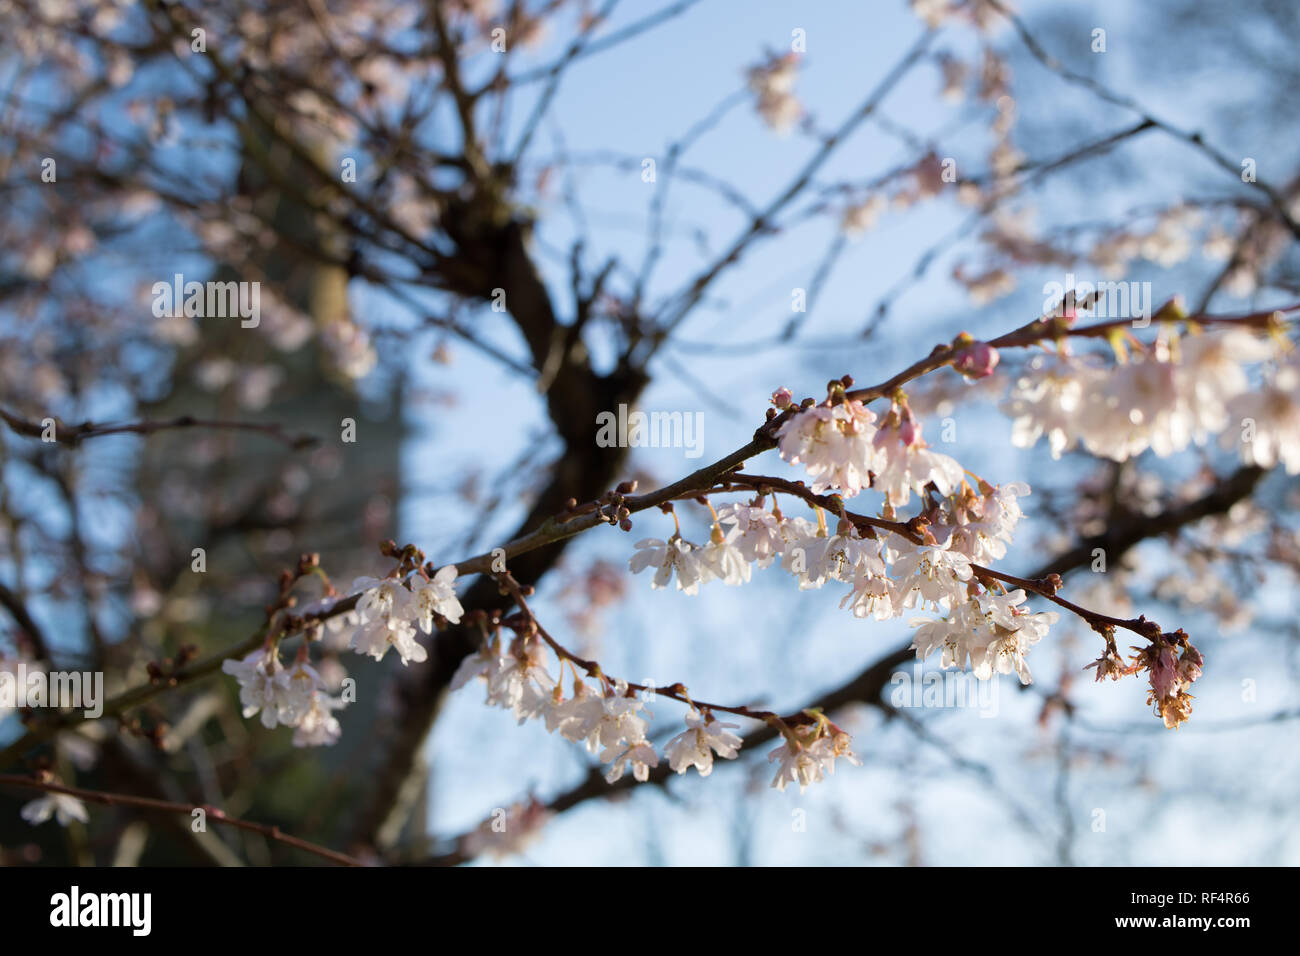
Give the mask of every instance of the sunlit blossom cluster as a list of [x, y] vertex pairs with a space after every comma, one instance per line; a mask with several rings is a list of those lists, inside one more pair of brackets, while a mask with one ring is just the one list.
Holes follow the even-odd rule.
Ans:
[[919, 657], [941, 650], [942, 667], [969, 667], [981, 678], [1012, 672], [1027, 684], [1031, 678], [1024, 656], [1058, 618], [1055, 612], [1033, 613], [1023, 607], [1025, 591], [982, 590], [971, 566], [1003, 558], [1023, 513], [1018, 500], [1030, 491], [1020, 482], [996, 487], [967, 475], [957, 460], [930, 449], [921, 438], [922, 428], [905, 402], [894, 402], [881, 421], [859, 401], [849, 400], [800, 408], [776, 432], [782, 457], [806, 467], [814, 494], [832, 490], [849, 499], [869, 487], [883, 495], [888, 516], [917, 497], [923, 502], [926, 536], [918, 542], [903, 534], [879, 533], [843, 517], [832, 532], [820, 511], [818, 523], [765, 506], [762, 499], [720, 507], [709, 542], [699, 546], [676, 534], [666, 540], [648, 539], [638, 542], [628, 567], [634, 573], [653, 568], [652, 588], [670, 586], [693, 595], [710, 580], [738, 586], [750, 580], [752, 564], [764, 569], [778, 563], [807, 591], [835, 581], [849, 588], [839, 603], [856, 617], [885, 620], [923, 609], [939, 616], [913, 620]]
[[[1122, 462], [1149, 450], [1162, 457], [1208, 442], [1216, 434], [1224, 447], [1237, 446], [1243, 462], [1269, 467], [1282, 463], [1290, 474], [1300, 471], [1300, 372], [1295, 352], [1282, 356], [1275, 342], [1244, 329], [1232, 329], [1176, 338], [1162, 337], [1142, 353], [1121, 352], [1125, 360], [1112, 365], [1062, 350], [1053, 357], [1030, 360], [1013, 383], [1003, 407], [1013, 419], [1012, 443], [1025, 448], [1046, 437], [1054, 458], [1079, 445], [1098, 457]], [[1248, 367], [1268, 362], [1260, 387], [1253, 386]]]
[[[648, 780], [650, 770], [659, 765], [659, 754], [646, 735], [651, 714], [645, 707], [646, 697], [630, 688], [626, 681], [603, 678], [596, 686], [575, 677], [572, 694], [565, 698], [561, 681], [551, 676], [546, 663], [550, 652], [536, 635], [517, 637], [503, 647], [496, 637], [463, 661], [451, 684], [453, 691], [476, 681], [486, 688], [486, 703], [509, 711], [522, 723], [539, 719], [547, 730], [581, 745], [609, 766], [605, 779], [612, 784], [629, 772], [639, 782]], [[691, 710], [687, 716], [687, 729], [664, 746], [664, 753], [672, 769], [680, 774], [693, 767], [704, 777], [711, 772], [715, 754], [728, 760], [736, 757], [742, 740], [730, 732], [737, 725], [720, 722], [711, 712]]]
[[[418, 632], [433, 633], [440, 619], [456, 624], [464, 613], [453, 587], [458, 570], [450, 564], [431, 576], [417, 574], [410, 579], [358, 577], [353, 586], [358, 595], [354, 611], [330, 617], [330, 628], [347, 639], [352, 650], [380, 662], [392, 648], [404, 664], [427, 660], [427, 652], [417, 639]], [[284, 667], [276, 644], [272, 642], [241, 659], [224, 661], [222, 670], [237, 679], [245, 719], [260, 714], [261, 723], [270, 730], [283, 725], [294, 728], [293, 745], [301, 747], [333, 745], [341, 736], [341, 726], [333, 712], [346, 706], [346, 698], [329, 695], [326, 681], [309, 662], [305, 644], [293, 666]]]
[[803, 114], [803, 109], [794, 94], [793, 89], [798, 74], [799, 54], [791, 52], [784, 55], [772, 56], [765, 62], [750, 69], [747, 74], [748, 85], [757, 97], [757, 110], [764, 122], [780, 135], [786, 135], [792, 130]]

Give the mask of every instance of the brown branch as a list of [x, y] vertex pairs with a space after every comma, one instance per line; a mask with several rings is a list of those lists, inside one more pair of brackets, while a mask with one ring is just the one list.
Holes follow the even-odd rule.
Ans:
[[[115, 424], [99, 424], [89, 421], [78, 424], [68, 424], [57, 418], [52, 418], [54, 443], [77, 447], [83, 440], [117, 434], [132, 434], [147, 435], [163, 430], [191, 428], [245, 431], [263, 434], [296, 450], [310, 448], [319, 443], [319, 438], [306, 434], [289, 435], [280, 424], [197, 418], [187, 415], [172, 419]], [[15, 433], [28, 437], [44, 439], [47, 426], [27, 421], [0, 408], [0, 417]]]
[[[1020, 328], [988, 341], [989, 345], [999, 348], [1027, 347], [1068, 337], [1079, 338], [1105, 338], [1115, 331], [1132, 327], [1133, 318], [1113, 319], [1085, 326], [1071, 327], [1069, 319], [1049, 315], [1035, 320]], [[874, 386], [847, 391], [844, 397], [865, 402], [891, 395], [906, 383], [950, 364], [970, 343], [962, 341], [948, 345], [938, 346], [927, 356], [886, 381]], [[1283, 307], [1238, 315], [1198, 315], [1169, 319], [1190, 324], [1222, 326], [1238, 325], [1256, 328], [1270, 328], [1279, 323], [1283, 315], [1300, 311], [1300, 302]]]
[[[1090, 563], [1097, 547], [1116, 560], [1143, 540], [1174, 533], [1205, 518], [1226, 513], [1235, 503], [1250, 497], [1263, 472], [1256, 467], [1241, 468], [1225, 478], [1203, 496], [1152, 516], [1128, 514], [1122, 522], [1111, 524], [1105, 532], [1081, 540], [1075, 547], [1050, 559], [1026, 577], [1040, 579], [1055, 574], [1063, 576]], [[845, 684], [815, 697], [808, 705], [829, 714], [850, 704], [860, 703], [893, 712], [882, 696], [895, 670], [916, 657], [910, 642], [871, 664]], [[579, 783], [548, 801], [546, 809], [558, 814], [592, 800], [624, 795], [638, 784], [628, 776], [611, 785], [606, 782], [599, 768], [592, 768]], [[461, 851], [464, 842], [458, 839], [454, 850], [424, 859], [420, 865], [449, 866], [467, 862], [471, 857]], [[763, 727], [744, 737], [743, 751], [749, 752], [773, 739], [777, 733], [772, 727]], [[664, 763], [650, 770], [648, 783], [662, 786], [675, 775]], [[1290, 719], [1288, 713], [1277, 719]]]
[[201, 809], [213, 822], [258, 834], [266, 838], [320, 857], [341, 865], [358, 867], [365, 865], [355, 858], [284, 833], [276, 826], [253, 822], [229, 816], [219, 808], [208, 804], [194, 805], [125, 794], [111, 793], [66, 786], [49, 781], [9, 774], [0, 774], [0, 786], [8, 786], [68, 795], [86, 801], [108, 806], [133, 808], [160, 813], [191, 815], [195, 809]]

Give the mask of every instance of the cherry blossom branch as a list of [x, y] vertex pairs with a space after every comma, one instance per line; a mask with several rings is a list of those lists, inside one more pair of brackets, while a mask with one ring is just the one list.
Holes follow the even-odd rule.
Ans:
[[[645, 692], [670, 698], [686, 704], [700, 712], [724, 712], [778, 726], [783, 723], [789, 726], [808, 722], [812, 719], [802, 713], [783, 717], [772, 711], [754, 709], [744, 706], [728, 706], [695, 699], [688, 695], [686, 686], [679, 682], [663, 687], [647, 685], [626, 681], [627, 690], [634, 692]], [[534, 589], [521, 587], [507, 571], [494, 575], [519, 606], [524, 618], [524, 629], [532, 628], [561, 659], [581, 668], [592, 678], [609, 679], [597, 661], [584, 659], [571, 652], [550, 635], [528, 605], [526, 598]]]
[[[758, 492], [780, 490], [847, 520], [860, 527], [878, 528], [900, 536], [918, 545], [927, 543], [926, 530], [928, 522], [919, 515], [906, 523], [848, 512], [839, 496], [816, 495], [801, 482], [772, 477], [731, 473], [725, 479], [732, 486], [738, 485]], [[1035, 579], [1017, 577], [971, 562], [970, 567], [973, 574], [985, 581], [999, 581], [1039, 595], [1083, 618], [1093, 628], [1104, 634], [1110, 629], [1121, 628], [1132, 631], [1149, 640], [1158, 638], [1162, 632], [1160, 626], [1142, 616], [1134, 619], [1120, 619], [1089, 610], [1058, 596], [1061, 580], [1059, 574], [1049, 573]], [[713, 491], [729, 491], [731, 487], [724, 487]]]
[[[1117, 330], [1133, 327], [1133, 318], [1115, 319], [1072, 328], [1069, 317], [1048, 315], [1035, 320], [1018, 329], [987, 341], [988, 345], [998, 348], [1027, 347], [1068, 337], [1104, 338]], [[929, 355], [878, 385], [846, 391], [845, 398], [867, 402], [892, 394], [906, 383], [950, 364], [974, 343], [970, 336], [958, 336], [952, 344], [937, 346]], [[1167, 314], [1152, 316], [1153, 321], [1176, 321], [1188, 324], [1216, 326], [1237, 325], [1255, 328], [1270, 328], [1282, 321], [1282, 316], [1300, 311], [1300, 303], [1278, 308], [1232, 316], [1198, 314], [1193, 316], [1185, 316], [1166, 306]]]
[[[286, 590], [282, 577], [281, 598], [268, 611], [268, 622], [246, 639], [194, 664], [180, 663], [164, 668], [152, 663], [148, 681], [116, 695], [104, 703], [101, 717], [117, 716], [129, 709], [145, 703], [165, 691], [203, 680], [219, 672], [226, 661], [243, 657], [272, 640], [280, 640], [304, 632], [314, 625], [354, 610], [360, 593], [335, 600], [326, 606], [293, 612], [296, 601]], [[0, 751], [0, 768], [7, 766], [36, 744], [60, 731], [69, 729], [88, 719], [82, 710], [55, 713], [30, 728], [27, 733]], [[290, 585], [312, 572], [300, 561], [298, 573], [286, 572], [291, 578]]]
[[106, 792], [67, 786], [50, 781], [11, 774], [0, 774], [0, 786], [10, 786], [72, 796], [84, 801], [109, 806], [128, 807], [161, 813], [191, 815], [196, 808], [203, 810], [207, 818], [216, 823], [258, 834], [266, 838], [320, 857], [344, 866], [360, 867], [364, 865], [360, 860], [285, 833], [277, 826], [253, 822], [230, 816], [219, 808], [208, 804], [194, 805], [132, 795]]
[[[728, 455], [655, 492], [639, 496], [626, 494], [634, 488], [626, 484], [599, 500], [580, 505], [572, 500], [568, 512], [546, 520], [539, 528], [495, 550], [455, 563], [460, 574], [488, 573], [502, 556], [508, 559], [573, 536], [601, 524], [626, 524], [629, 515], [676, 500], [683, 500], [709, 493], [721, 481], [762, 481], [773, 487], [782, 488], [835, 514], [842, 514], [842, 500], [813, 494], [805, 487], [782, 479], [735, 475], [748, 459], [776, 446], [775, 431], [793, 413], [770, 410], [768, 421], [756, 431], [752, 441]], [[115, 714], [151, 698], [164, 689], [212, 675], [226, 660], [252, 652], [271, 633], [269, 625], [243, 642], [192, 667], [177, 669], [164, 684], [154, 680], [122, 694], [105, 704], [106, 713]], [[1041, 318], [990, 342], [1002, 347], [1022, 347], [1060, 336], [1099, 337], [1132, 321], [1125, 319], [1072, 329], [1064, 319]], [[969, 344], [959, 336], [954, 345], [937, 347], [926, 359], [919, 361], [880, 385], [846, 392], [846, 397], [866, 401], [892, 393], [901, 385], [950, 363]], [[1104, 635], [1106, 627], [1123, 627], [1151, 640], [1159, 635], [1159, 628], [1142, 618], [1126, 622], [1090, 612], [1058, 597], [1049, 581], [1039, 581], [1026, 588], [1096, 623]], [[301, 616], [287, 616], [280, 623], [280, 636], [296, 633], [310, 625], [353, 610], [359, 597], [357, 593]], [[0, 752], [0, 767], [24, 751], [33, 741], [82, 720], [80, 713], [69, 713], [33, 730]], [[1269, 328], [1281, 314], [1300, 310], [1298, 305], [1239, 316], [1198, 316], [1179, 319], [1200, 324], [1243, 324]], [[901, 534], [918, 544], [923, 538], [923, 528], [914, 521], [905, 524], [865, 515], [845, 515], [856, 523]], [[971, 565], [988, 578], [999, 579], [1000, 572]]]
[[[1227, 513], [1235, 503], [1249, 498], [1263, 472], [1255, 467], [1244, 467], [1222, 479], [1205, 495], [1150, 516], [1129, 515], [1127, 520], [1109, 525], [1103, 533], [1080, 539], [1074, 547], [1053, 557], [1028, 577], [1040, 579], [1054, 573], [1064, 575], [1091, 562], [1096, 547], [1118, 558], [1144, 540], [1176, 532], [1208, 517]], [[850, 704], [861, 703], [888, 711], [892, 710], [882, 696], [896, 670], [916, 657], [910, 641], [875, 661], [841, 686], [816, 696], [808, 705], [830, 714]], [[551, 814], [561, 813], [594, 799], [605, 799], [623, 794], [638, 783], [628, 778], [609, 784], [594, 767], [581, 781], [547, 801], [543, 807]], [[421, 865], [448, 866], [467, 862], [474, 855], [465, 851], [464, 839], [459, 839], [454, 850], [425, 859]], [[751, 752], [776, 737], [772, 727], [762, 727], [745, 736], [742, 752]], [[648, 783], [663, 786], [674, 776], [666, 765], [651, 769]], [[1300, 714], [1283, 712], [1271, 719], [1285, 720]], [[1086, 729], [1108, 731], [1114, 729], [1097, 727], [1080, 722]], [[1220, 728], [1201, 724], [1201, 732]], [[1141, 724], [1130, 729], [1155, 730]]]

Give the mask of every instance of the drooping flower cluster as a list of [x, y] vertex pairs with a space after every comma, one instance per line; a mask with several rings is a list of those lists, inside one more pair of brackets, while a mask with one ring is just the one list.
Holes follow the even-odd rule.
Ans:
[[1276, 344], [1246, 329], [1230, 329], [1177, 338], [1163, 336], [1149, 347], [1131, 355], [1123, 345], [1117, 350], [1123, 361], [1109, 367], [1094, 358], [1072, 356], [1062, 348], [1054, 359], [1034, 358], [1013, 383], [1003, 408], [1013, 419], [1013, 444], [1027, 448], [1046, 436], [1054, 458], [1079, 445], [1098, 457], [1123, 461], [1150, 450], [1161, 458], [1206, 442], [1217, 434], [1226, 448], [1237, 443], [1243, 461], [1269, 468], [1281, 462], [1291, 474], [1300, 470], [1300, 370], [1293, 355], [1279, 365], [1261, 388], [1252, 388], [1246, 367], [1278, 358]]
[[[702, 583], [717, 579], [732, 584], [749, 580], [751, 563], [765, 569], [777, 561], [807, 591], [834, 581], [850, 586], [840, 603], [858, 618], [892, 619], [912, 609], [933, 611], [941, 616], [912, 621], [918, 629], [915, 647], [922, 658], [941, 648], [942, 667], [969, 667], [983, 680], [997, 673], [1015, 673], [1026, 684], [1031, 679], [1024, 655], [1059, 617], [1053, 612], [1033, 614], [1023, 607], [1025, 591], [981, 591], [972, 566], [1003, 558], [1023, 513], [1019, 501], [1030, 489], [1020, 482], [995, 487], [979, 479], [972, 487], [955, 459], [930, 450], [921, 439], [921, 426], [904, 402], [894, 404], [879, 427], [860, 402], [799, 409], [777, 432], [783, 457], [804, 464], [814, 479], [812, 490], [838, 489], [846, 498], [870, 485], [883, 493], [888, 510], [909, 503], [914, 493], [922, 497], [925, 534], [920, 542], [901, 534], [878, 535], [844, 518], [832, 533], [819, 512], [819, 524], [763, 507], [761, 502], [728, 504], [718, 509], [710, 545], [699, 547], [676, 534], [668, 541], [642, 540], [628, 566], [634, 573], [654, 567], [653, 588], [665, 588], [674, 580], [678, 589], [694, 595]], [[719, 574], [710, 556], [721, 540], [741, 566]]]
[[[458, 570], [450, 564], [431, 576], [420, 572], [408, 579], [360, 577], [352, 585], [358, 593], [354, 611], [327, 617], [326, 628], [345, 638], [354, 651], [381, 661], [392, 647], [403, 663], [425, 661], [428, 652], [416, 639], [419, 628], [431, 635], [442, 620], [458, 624], [464, 611], [453, 589]], [[329, 695], [326, 682], [309, 662], [305, 643], [292, 667], [284, 667], [274, 641], [239, 660], [223, 661], [222, 670], [237, 679], [245, 719], [260, 713], [262, 724], [269, 730], [281, 725], [296, 728], [292, 743], [297, 747], [330, 746], [341, 737], [341, 726], [333, 712], [345, 707], [347, 699]]]
[[[1147, 702], [1153, 705], [1156, 715], [1162, 718], [1167, 728], [1175, 729], [1191, 716], [1193, 696], [1187, 692], [1190, 685], [1201, 676], [1203, 657], [1180, 631], [1172, 635], [1162, 635], [1143, 648], [1133, 648], [1135, 653], [1130, 671], [1147, 671], [1150, 685]], [[1098, 680], [1103, 676], [1099, 667]]]
[[222, 666], [223, 671], [236, 679], [239, 685], [244, 718], [250, 718], [260, 713], [263, 726], [271, 730], [280, 725], [297, 728], [294, 738], [294, 746], [331, 745], [337, 740], [341, 731], [338, 723], [328, 712], [343, 706], [342, 702], [329, 697], [324, 680], [302, 653], [292, 666], [286, 669], [280, 660], [277, 647], [266, 646], [251, 653], [241, 660], [226, 660]]
[[687, 730], [673, 738], [665, 747], [665, 754], [672, 769], [680, 775], [692, 766], [696, 768], [701, 776], [708, 776], [713, 770], [714, 752], [726, 759], [735, 759], [743, 742], [737, 735], [730, 732], [739, 725], [719, 722], [711, 713], [702, 716], [693, 708], [686, 716]]
[[793, 52], [780, 56], [772, 56], [765, 62], [750, 69], [747, 74], [748, 85], [757, 96], [757, 109], [764, 122], [780, 135], [787, 135], [802, 115], [803, 110], [793, 93], [800, 58], [799, 54]]
[[[464, 660], [450, 684], [453, 691], [478, 680], [485, 684], [487, 704], [511, 711], [521, 724], [532, 719], [541, 720], [548, 731], [583, 745], [609, 767], [605, 779], [612, 784], [629, 772], [642, 783], [659, 763], [659, 754], [646, 735], [650, 713], [645, 710], [645, 701], [622, 680], [603, 679], [595, 686], [575, 678], [572, 696], [565, 698], [560, 682], [552, 678], [545, 665], [546, 647], [536, 635], [517, 636], [504, 649], [496, 638], [483, 644], [477, 652]], [[687, 730], [669, 742], [664, 752], [671, 768], [681, 774], [694, 765], [703, 777], [712, 772], [713, 754], [734, 760], [742, 741], [729, 731], [736, 725], [720, 723], [711, 713], [691, 710], [686, 719]]]
[[428, 579], [417, 576], [408, 581], [392, 578], [379, 579], [364, 577], [354, 580], [353, 589], [362, 593], [356, 607], [360, 624], [352, 636], [351, 647], [358, 652], [382, 661], [391, 646], [404, 664], [423, 661], [428, 657], [424, 647], [416, 640], [417, 626], [427, 633], [433, 633], [436, 617], [441, 617], [452, 623], [460, 622], [463, 611], [453, 587], [457, 572], [455, 565], [448, 565]]
[[819, 494], [833, 489], [846, 498], [854, 496], [869, 486], [883, 490], [892, 506], [906, 505], [913, 490], [920, 494], [932, 482], [942, 494], [949, 494], [962, 479], [963, 470], [952, 457], [932, 451], [922, 438], [922, 429], [906, 403], [894, 403], [878, 427], [875, 414], [854, 398], [834, 404], [814, 405], [801, 410], [782, 425], [776, 433], [781, 457], [793, 464], [802, 464], [812, 478], [811, 490]]
[[835, 759], [841, 757], [860, 767], [861, 762], [851, 750], [850, 736], [821, 716], [813, 725], [801, 725], [784, 734], [783, 743], [768, 754], [768, 760], [778, 765], [771, 786], [783, 792], [788, 784], [797, 783], [802, 793], [809, 785], [822, 781], [826, 774], [833, 773]]

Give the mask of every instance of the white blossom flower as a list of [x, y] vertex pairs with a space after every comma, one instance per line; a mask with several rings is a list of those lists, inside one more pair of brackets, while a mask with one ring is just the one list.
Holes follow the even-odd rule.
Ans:
[[760, 568], [768, 568], [785, 546], [780, 529], [781, 522], [776, 515], [762, 507], [739, 504], [730, 504], [718, 509], [719, 522], [732, 525], [739, 534], [731, 541], [747, 561], [756, 562]]
[[716, 528], [709, 542], [698, 551], [701, 573], [704, 580], [717, 579], [728, 585], [736, 586], [747, 582], [751, 579], [752, 570], [749, 562], [735, 543], [740, 534], [735, 529], [723, 536], [720, 528]]
[[848, 735], [841, 731], [821, 736], [808, 743], [787, 736], [782, 744], [769, 753], [769, 761], [779, 761], [777, 772], [770, 785], [774, 788], [783, 791], [789, 783], [798, 783], [801, 793], [812, 783], [820, 782], [826, 773], [833, 773], [835, 759], [840, 756], [859, 766], [861, 761], [849, 749], [851, 741]]
[[915, 545], [905, 539], [900, 539], [893, 565], [898, 591], [905, 607], [912, 607], [918, 594], [922, 603], [934, 607], [955, 607], [964, 601], [966, 592], [965, 582], [969, 581], [972, 575], [970, 558], [949, 548], [953, 538], [949, 537], [935, 545]]
[[280, 661], [277, 652], [263, 648], [254, 651], [241, 660], [225, 660], [222, 665], [222, 671], [234, 677], [240, 685], [240, 700], [243, 705], [243, 716], [248, 719], [260, 711], [262, 725], [271, 730], [281, 722], [281, 713], [293, 713], [290, 696], [289, 677]]
[[1238, 442], [1241, 458], [1245, 463], [1268, 469], [1282, 463], [1288, 474], [1300, 473], [1300, 370], [1294, 360], [1280, 368], [1271, 381], [1262, 388], [1242, 394], [1229, 402], [1229, 410], [1233, 419], [1240, 423], [1240, 432], [1228, 431], [1222, 438], [1223, 443]]
[[345, 705], [341, 698], [334, 698], [322, 693], [317, 693], [312, 696], [310, 705], [298, 723], [292, 741], [294, 747], [332, 746], [341, 736], [341, 727], [338, 720], [333, 716], [332, 711], [342, 709]]
[[921, 438], [921, 424], [910, 419], [910, 410], [904, 410], [900, 416], [895, 406], [887, 421], [875, 434], [873, 442], [875, 450], [874, 466], [876, 473], [873, 485], [884, 494], [890, 505], [897, 507], [908, 504], [912, 490], [921, 493], [932, 481], [942, 495], [948, 495], [961, 484], [963, 473], [961, 465], [951, 457], [931, 450]]
[[285, 690], [280, 700], [278, 718], [280, 723], [286, 726], [298, 726], [305, 716], [311, 709], [318, 692], [325, 690], [325, 683], [319, 674], [310, 664], [303, 660], [299, 660], [285, 672], [287, 679], [285, 683]]
[[400, 580], [393, 578], [378, 579], [371, 577], [358, 577], [353, 584], [353, 590], [362, 592], [356, 606], [356, 612], [363, 622], [377, 620], [390, 620], [409, 621], [414, 619], [415, 613], [413, 596]]
[[807, 575], [810, 555], [815, 555], [824, 546], [824, 542], [819, 543], [818, 527], [806, 519], [798, 517], [784, 519], [780, 525], [780, 532], [783, 540], [781, 562], [782, 569], [802, 578]]
[[416, 613], [421, 628], [427, 633], [434, 633], [434, 615], [440, 615], [453, 624], [459, 623], [464, 611], [455, 593], [453, 584], [458, 574], [456, 565], [447, 565], [437, 571], [432, 580], [427, 582], [420, 580], [413, 592]]
[[492, 675], [502, 667], [503, 663], [496, 649], [483, 645], [479, 650], [463, 659], [454, 674], [449, 686], [452, 691], [459, 690], [473, 679], [480, 678], [490, 681]]
[[643, 739], [638, 741], [631, 741], [623, 749], [611, 748], [604, 753], [601, 758], [603, 762], [613, 762], [606, 776], [606, 781], [612, 784], [622, 777], [627, 765], [631, 765], [634, 778], [640, 782], [647, 782], [650, 769], [658, 766], [658, 756], [652, 745]]
[[629, 560], [629, 570], [633, 573], [638, 573], [649, 567], [658, 568], [652, 580], [652, 589], [665, 588], [676, 571], [677, 588], [691, 595], [697, 594], [704, 574], [700, 561], [699, 549], [675, 535], [667, 541], [656, 539], [645, 539], [635, 544], [637, 550]]
[[1021, 627], [1013, 631], [1003, 632], [987, 645], [973, 668], [974, 675], [982, 680], [991, 678], [993, 673], [1017, 674], [1022, 684], [1027, 685], [1033, 681], [1024, 656], [1032, 646], [1040, 640], [1048, 625], [1055, 622], [1058, 616], [1055, 612], [1045, 612], [1031, 617], [1043, 619], [1033, 626]]
[[404, 666], [413, 661], [419, 663], [427, 659], [427, 651], [417, 640], [416, 627], [408, 621], [394, 618], [378, 618], [364, 619], [354, 633], [350, 646], [358, 653], [372, 657], [376, 661], [382, 660], [390, 648], [395, 648]]
[[920, 659], [930, 657], [935, 650], [941, 650], [939, 666], [946, 670], [950, 667], [959, 667], [963, 670], [972, 659], [982, 659], [984, 649], [992, 638], [979, 614], [979, 607], [966, 600], [955, 607], [947, 618], [912, 618], [909, 623], [915, 630], [911, 644]]
[[520, 724], [545, 714], [553, 707], [555, 682], [541, 662], [541, 647], [534, 641], [523, 647], [516, 646], [504, 657], [502, 666], [489, 677], [488, 702], [512, 711]]
[[901, 611], [895, 583], [886, 576], [859, 568], [855, 575], [851, 591], [842, 599], [839, 606], [843, 609], [847, 604], [854, 616], [860, 618], [873, 617], [877, 620], [888, 620]]
[[42, 824], [54, 816], [58, 824], [65, 827], [74, 820], [84, 823], [89, 819], [87, 808], [80, 799], [68, 794], [50, 792], [24, 805], [20, 811], [21, 818], [34, 826]]
[[740, 737], [730, 732], [739, 725], [719, 722], [711, 713], [704, 717], [692, 709], [685, 718], [688, 729], [670, 740], [665, 748], [665, 755], [672, 770], [681, 775], [692, 766], [696, 767], [701, 776], [708, 776], [713, 770], [713, 752], [726, 759], [735, 759], [743, 742]]
[[758, 96], [758, 110], [764, 121], [780, 135], [787, 134], [802, 114], [802, 109], [792, 92], [797, 73], [799, 58], [798, 53], [789, 53], [782, 56], [773, 56], [765, 63], [750, 69], [747, 74], [749, 86]]
[[594, 752], [595, 748], [590, 742], [599, 729], [606, 713], [605, 698], [594, 693], [584, 681], [576, 685], [573, 697], [558, 704], [547, 713], [546, 721], [548, 731], [558, 730], [563, 737], [575, 743], [584, 743]]
[[585, 741], [590, 752], [595, 753], [602, 750], [606, 753], [616, 752], [621, 743], [644, 741], [648, 724], [638, 713], [643, 707], [643, 701], [635, 696], [628, 696], [626, 681], [619, 680], [611, 690], [606, 689], [600, 698], [601, 712], [584, 714], [588, 718], [583, 724], [588, 729]]
[[1194, 425], [1199, 441], [1207, 435], [1221, 433], [1229, 424], [1228, 401], [1248, 391], [1249, 383], [1243, 366], [1263, 362], [1273, 357], [1277, 351], [1274, 343], [1250, 331], [1239, 329], [1228, 330], [1185, 337], [1179, 343], [1180, 372], [1179, 385], [1186, 403], [1194, 417]]
[[370, 577], [362, 577], [354, 580], [353, 589], [362, 592], [355, 609], [361, 623], [352, 637], [350, 646], [359, 653], [381, 661], [390, 647], [396, 649], [404, 665], [412, 661], [421, 662], [427, 659], [427, 651], [417, 642], [414, 622], [418, 613], [415, 598], [399, 579], [391, 578], [378, 579]]
[[986, 563], [1004, 558], [1015, 529], [1024, 514], [1017, 500], [1031, 493], [1027, 484], [1015, 482], [987, 489], [982, 496], [958, 495], [952, 510], [952, 550], [961, 552], [977, 563]]
[[[353, 630], [360, 624], [361, 618], [354, 610], [340, 614], [336, 614], [325, 618], [323, 622], [325, 635], [326, 645], [335, 650], [345, 649], [349, 644]], [[328, 606], [323, 606], [321, 610], [328, 610]]]
[[1079, 415], [1087, 394], [1099, 385], [1104, 376], [1104, 371], [1062, 355], [1052, 365], [1045, 365], [1041, 356], [1031, 359], [1010, 391], [1003, 408], [1013, 417], [1012, 445], [1029, 448], [1046, 434], [1053, 459], [1077, 445], [1079, 437]]
[[806, 745], [793, 742], [787, 738], [782, 744], [769, 753], [768, 758], [769, 762], [778, 761], [777, 771], [770, 786], [783, 792], [789, 783], [798, 783], [801, 794], [810, 785], [824, 779], [824, 760], [821, 752], [814, 749], [818, 744]]
[[872, 442], [876, 434], [875, 415], [861, 401], [849, 400], [833, 406], [817, 405], [804, 409], [782, 424], [776, 433], [781, 457], [791, 464], [802, 464], [812, 478], [811, 489], [819, 494], [835, 488], [846, 497], [851, 497], [871, 484], [870, 474], [876, 454]]
[[883, 194], [875, 193], [846, 208], [842, 217], [840, 228], [845, 235], [852, 237], [858, 236], [874, 227], [880, 216], [888, 208], [888, 200]]
[[982, 680], [991, 678], [993, 673], [1017, 673], [1022, 684], [1032, 683], [1032, 678], [1024, 655], [1046, 635], [1049, 629], [1060, 617], [1056, 612], [1031, 613], [1021, 606], [1028, 597], [1023, 589], [1017, 589], [1003, 594], [987, 592], [974, 599], [975, 613], [982, 618], [981, 631], [988, 636], [985, 646], [977, 651], [971, 650], [972, 670], [976, 677]]
[[794, 571], [794, 561], [790, 570], [798, 576], [800, 589], [820, 588], [828, 578], [848, 583], [853, 581], [859, 569], [876, 574], [885, 574], [885, 567], [879, 553], [879, 541], [859, 537], [856, 528], [843, 521], [836, 535], [808, 537], [804, 543], [804, 571]]
[[1078, 426], [1084, 446], [1095, 455], [1117, 461], [1135, 457], [1149, 448], [1162, 458], [1186, 448], [1193, 437], [1194, 417], [1187, 399], [1180, 393], [1177, 368], [1169, 359], [1167, 348], [1160, 342], [1155, 358], [1119, 365], [1085, 394], [1078, 418]]

